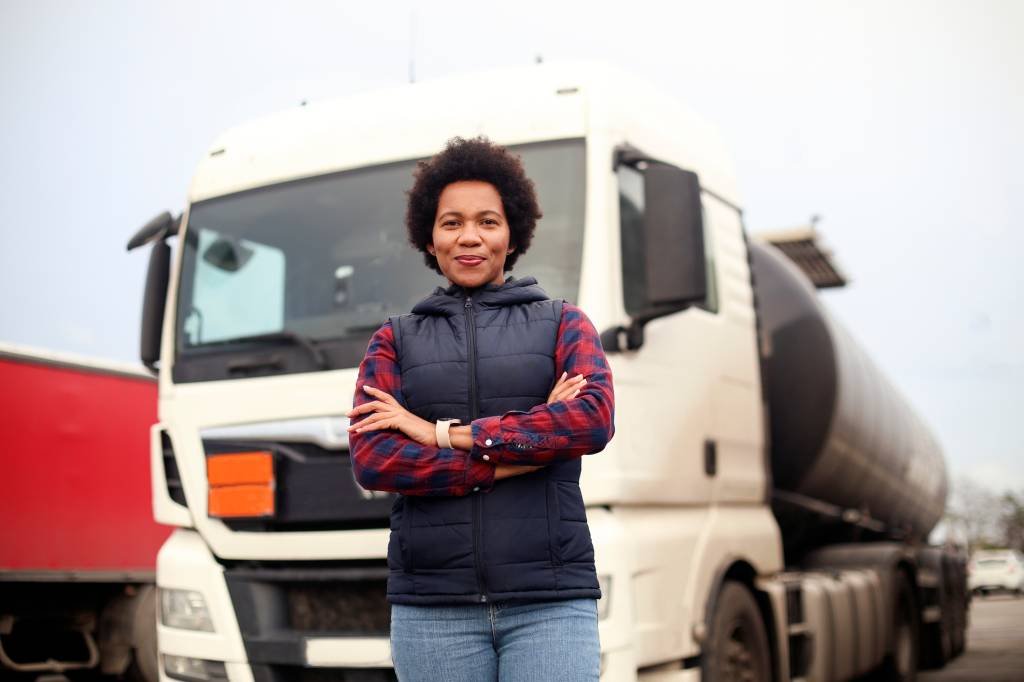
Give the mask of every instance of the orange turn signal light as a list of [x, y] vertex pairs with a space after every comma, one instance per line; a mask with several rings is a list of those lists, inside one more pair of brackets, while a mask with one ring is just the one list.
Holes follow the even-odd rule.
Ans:
[[229, 518], [273, 516], [275, 509], [275, 483], [273, 454], [268, 451], [214, 454], [207, 457], [207, 475], [209, 488], [208, 503], [208, 514], [213, 517]]

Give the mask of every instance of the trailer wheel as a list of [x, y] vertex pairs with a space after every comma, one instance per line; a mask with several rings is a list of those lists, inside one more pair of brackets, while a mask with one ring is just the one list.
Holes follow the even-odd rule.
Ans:
[[156, 619], [156, 587], [150, 586], [141, 588], [136, 601], [133, 626], [133, 640], [132, 661], [127, 672], [128, 679], [134, 682], [159, 682], [159, 670], [157, 646]]
[[886, 682], [913, 682], [917, 679], [918, 663], [918, 646], [920, 625], [918, 620], [915, 602], [910, 582], [904, 573], [900, 572], [897, 577], [897, 591], [895, 600], [892, 649], [887, 656], [880, 669], [880, 679]]
[[703, 679], [744, 682], [766, 682], [770, 680], [771, 661], [767, 635], [760, 611], [750, 591], [740, 583], [727, 580], [719, 593], [711, 619], [702, 657]]
[[955, 625], [952, 634], [952, 657], [956, 657], [964, 652], [966, 641], [966, 632], [969, 615], [969, 605], [968, 596], [961, 591], [955, 600]]
[[966, 632], [965, 619], [963, 614], [958, 614], [957, 622], [951, 636], [951, 658], [954, 658], [962, 654], [965, 648], [966, 638]]

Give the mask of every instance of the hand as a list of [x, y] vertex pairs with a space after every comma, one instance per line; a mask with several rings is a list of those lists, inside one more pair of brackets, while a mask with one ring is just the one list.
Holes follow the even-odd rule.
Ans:
[[347, 414], [350, 420], [367, 414], [371, 415], [349, 426], [347, 431], [359, 433], [387, 429], [398, 430], [421, 445], [437, 447], [434, 424], [418, 417], [401, 406], [395, 398], [385, 392], [365, 384], [362, 390], [376, 399], [353, 408]]
[[575, 398], [586, 383], [586, 379], [580, 374], [568, 379], [567, 372], [563, 372], [547, 399], [546, 403], [549, 404], [560, 401]]
[[527, 474], [542, 468], [541, 466], [512, 465], [508, 464], [497, 464], [495, 468], [494, 480], [496, 481], [520, 475]]

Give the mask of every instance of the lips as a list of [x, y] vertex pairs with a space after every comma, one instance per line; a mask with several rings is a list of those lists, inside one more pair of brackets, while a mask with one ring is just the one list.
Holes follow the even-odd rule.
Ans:
[[479, 256], [466, 255], [455, 257], [456, 261], [463, 265], [468, 266], [475, 266], [481, 264], [485, 259]]

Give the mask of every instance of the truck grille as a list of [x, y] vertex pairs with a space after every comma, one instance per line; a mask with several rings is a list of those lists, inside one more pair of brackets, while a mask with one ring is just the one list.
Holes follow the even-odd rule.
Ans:
[[328, 632], [380, 636], [388, 636], [390, 623], [390, 610], [386, 600], [386, 578], [338, 583], [285, 583], [281, 585], [288, 608], [289, 626], [300, 632]]
[[[249, 660], [272, 666], [305, 666], [305, 640], [310, 637], [388, 637], [390, 627], [390, 607], [386, 598], [387, 565], [383, 559], [345, 562], [285, 562], [270, 565], [256, 562], [233, 562], [225, 567], [225, 577]], [[360, 680], [364, 678], [336, 676], [316, 679]]]

